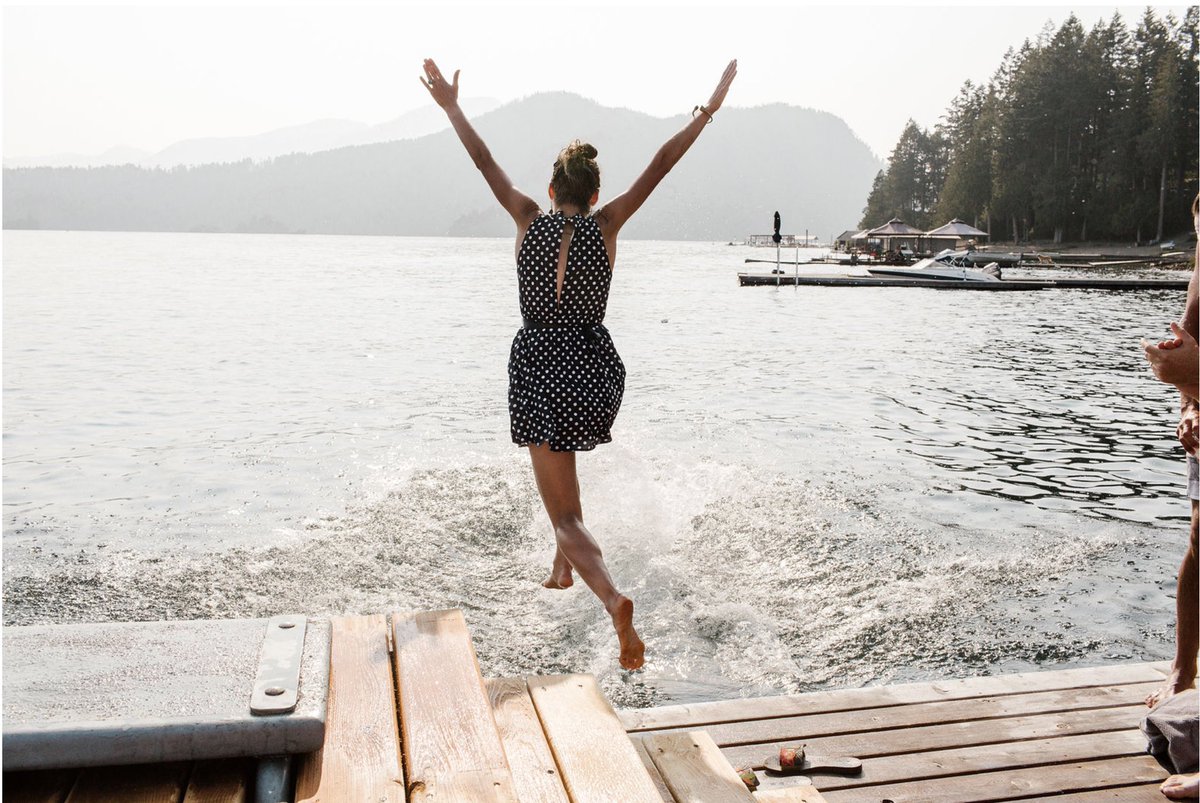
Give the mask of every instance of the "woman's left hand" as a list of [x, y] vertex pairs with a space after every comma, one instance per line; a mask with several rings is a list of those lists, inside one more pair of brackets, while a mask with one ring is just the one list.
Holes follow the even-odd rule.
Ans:
[[425, 77], [420, 79], [422, 84], [427, 88], [437, 105], [443, 109], [447, 110], [457, 105], [459, 69], [455, 71], [452, 83], [445, 80], [435, 62], [431, 59], [426, 59], [424, 63]]

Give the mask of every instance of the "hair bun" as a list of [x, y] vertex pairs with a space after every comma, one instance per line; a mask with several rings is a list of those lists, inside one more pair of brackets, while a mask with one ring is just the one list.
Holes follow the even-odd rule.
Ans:
[[600, 169], [595, 159], [599, 152], [594, 146], [576, 139], [561, 150], [553, 166], [551, 185], [557, 202], [575, 205], [586, 211], [590, 206], [591, 200], [598, 191], [600, 184]]
[[595, 159], [599, 151], [589, 143], [584, 143], [579, 140], [575, 140], [562, 150], [559, 158], [569, 172], [573, 173], [576, 166], [585, 166], [587, 162]]

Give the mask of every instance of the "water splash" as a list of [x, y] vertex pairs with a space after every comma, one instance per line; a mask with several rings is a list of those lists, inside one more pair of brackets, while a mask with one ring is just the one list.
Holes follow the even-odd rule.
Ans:
[[1125, 558], [1136, 554], [1147, 577], [1159, 576], [1171, 562], [1119, 527], [1083, 535], [1065, 530], [1078, 520], [1065, 517], [1052, 528], [1015, 528], [1007, 533], [944, 525], [890, 511], [834, 484], [708, 460], [688, 464], [617, 445], [580, 465], [585, 512], [618, 584], [637, 601], [637, 623], [649, 647], [647, 669], [632, 675], [615, 668], [617, 645], [603, 609], [581, 583], [563, 593], [540, 588], [553, 556], [553, 539], [524, 456], [398, 473], [392, 490], [339, 516], [313, 517], [291, 539], [261, 547], [146, 555], [136, 551], [51, 553], [34, 546], [35, 555], [5, 564], [5, 623], [263, 617], [297, 610], [315, 616], [411, 609], [463, 608], [472, 631], [483, 671], [489, 676], [592, 672], [616, 705], [628, 706], [989, 672], [1000, 666], [1019, 667], [1080, 662], [1142, 650], [1147, 639], [1166, 655], [1166, 610], [1129, 621], [1127, 595], [1150, 597], [1158, 590], [1150, 580], [1114, 592], [1111, 574], [1130, 571]]

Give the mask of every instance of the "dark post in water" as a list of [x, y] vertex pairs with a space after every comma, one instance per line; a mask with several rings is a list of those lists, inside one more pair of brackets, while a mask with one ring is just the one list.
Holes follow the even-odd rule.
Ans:
[[777, 278], [777, 288], [780, 284], [781, 280], [780, 251], [780, 245], [782, 238], [780, 233], [781, 223], [780, 213], [777, 210], [774, 214], [774, 232], [772, 238], [776, 245], [777, 255], [777, 261], [775, 273]]

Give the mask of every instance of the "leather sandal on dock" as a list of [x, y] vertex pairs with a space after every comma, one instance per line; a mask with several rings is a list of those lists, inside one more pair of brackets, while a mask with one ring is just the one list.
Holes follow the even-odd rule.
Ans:
[[762, 764], [768, 773], [788, 776], [813, 773], [826, 773], [842, 775], [856, 775], [862, 772], [862, 761], [853, 757], [831, 757], [806, 755], [805, 746], [796, 747], [786, 746], [780, 748], [777, 755], [767, 757]]

